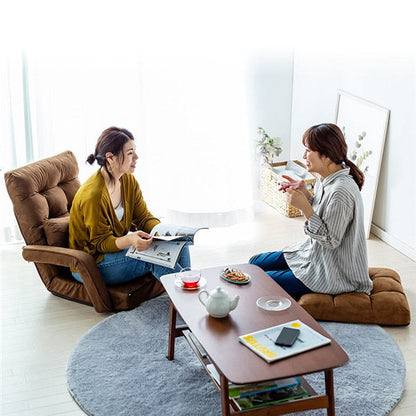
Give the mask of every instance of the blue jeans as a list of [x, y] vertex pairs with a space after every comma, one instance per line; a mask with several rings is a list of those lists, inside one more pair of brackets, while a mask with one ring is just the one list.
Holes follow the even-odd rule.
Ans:
[[262, 269], [275, 281], [290, 295], [296, 300], [297, 300], [304, 294], [313, 292], [299, 280], [295, 276], [286, 262], [282, 251], [278, 251], [276, 252], [269, 252], [256, 255], [249, 260], [249, 263], [259, 266]]
[[[127, 282], [137, 277], [142, 276], [150, 272], [159, 280], [162, 275], [178, 272], [185, 267], [190, 267], [190, 259], [189, 248], [186, 244], [183, 249], [179, 258], [176, 266], [174, 269], [139, 260], [126, 256], [128, 248], [118, 252], [104, 254], [104, 260], [97, 264], [99, 270], [104, 280], [105, 284], [109, 285]], [[82, 283], [82, 279], [78, 273], [72, 272], [73, 275], [76, 280]]]

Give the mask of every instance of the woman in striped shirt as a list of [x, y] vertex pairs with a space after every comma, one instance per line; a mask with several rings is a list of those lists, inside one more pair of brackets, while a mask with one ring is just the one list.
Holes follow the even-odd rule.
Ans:
[[360, 192], [364, 182], [364, 174], [347, 156], [347, 145], [342, 132], [335, 124], [320, 124], [310, 128], [304, 133], [303, 142], [306, 149], [303, 157], [308, 171], [317, 173], [319, 177], [315, 186], [315, 194], [311, 195], [302, 180], [296, 187], [297, 182], [287, 176], [283, 177], [290, 183], [287, 188], [280, 187], [280, 191], [287, 192], [289, 204], [301, 210], [306, 219], [304, 231], [308, 238], [303, 242], [287, 247], [281, 251], [258, 254], [250, 258], [250, 263], [259, 266], [296, 300], [305, 293], [319, 293], [336, 294], [348, 292], [363, 292], [370, 295], [373, 285], [368, 273], [366, 241], [363, 218], [363, 204]]

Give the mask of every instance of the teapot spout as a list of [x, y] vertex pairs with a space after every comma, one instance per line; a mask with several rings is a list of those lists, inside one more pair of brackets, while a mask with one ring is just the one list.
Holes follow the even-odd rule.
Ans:
[[234, 310], [237, 306], [239, 301], [239, 297], [238, 295], [236, 296], [231, 300], [230, 305], [230, 310]]

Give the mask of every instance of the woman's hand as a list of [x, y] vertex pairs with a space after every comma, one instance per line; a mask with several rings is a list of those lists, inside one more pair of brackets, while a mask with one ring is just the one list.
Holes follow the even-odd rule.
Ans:
[[135, 231], [128, 234], [122, 237], [116, 238], [116, 244], [119, 249], [122, 250], [130, 246], [135, 247], [139, 251], [143, 251], [147, 249], [150, 245], [154, 238], [149, 234], [143, 231]]
[[287, 199], [289, 204], [303, 212], [304, 216], [308, 219], [311, 217], [314, 212], [313, 208], [309, 202], [307, 197], [302, 190], [298, 189], [287, 188], [286, 193], [287, 191]]
[[[285, 181], [290, 184], [287, 186], [283, 186], [282, 183], [278, 184], [280, 185], [279, 191], [280, 191], [286, 192], [287, 189], [297, 189], [303, 193], [305, 195], [306, 199], [309, 199], [310, 195], [311, 195], [307, 188], [306, 184], [303, 180], [299, 181], [297, 181], [294, 179], [286, 175], [282, 175], [282, 176], [285, 180]], [[293, 186], [289, 185], [291, 184], [293, 184]]]
[[130, 234], [131, 241], [131, 245], [135, 247], [137, 251], [143, 251], [147, 249], [150, 245], [153, 240], [153, 237], [149, 234], [143, 231], [137, 231]]

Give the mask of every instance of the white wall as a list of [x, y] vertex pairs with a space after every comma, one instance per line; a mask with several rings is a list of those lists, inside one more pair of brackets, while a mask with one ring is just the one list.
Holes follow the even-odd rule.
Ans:
[[272, 56], [252, 56], [247, 66], [247, 89], [250, 130], [256, 132], [258, 126], [263, 127], [270, 137], [280, 137], [283, 150], [278, 160], [287, 160], [290, 155], [291, 112], [293, 73], [293, 49], [287, 49], [276, 53]]
[[294, 58], [293, 93], [291, 139], [291, 158], [299, 158], [303, 151], [301, 140], [302, 134], [309, 126], [323, 122], [334, 122], [337, 94], [340, 89], [375, 103], [391, 110], [389, 126], [386, 140], [374, 210], [372, 232], [411, 258], [416, 260], [416, 223], [412, 218], [416, 208], [415, 164], [416, 146], [416, 55], [409, 52], [391, 53], [337, 53], [332, 52], [319, 53], [297, 49]]
[[[248, 130], [253, 141], [253, 153], [255, 148], [255, 142], [259, 137], [257, 133], [257, 128], [262, 126], [272, 139], [277, 137], [281, 140], [282, 153], [275, 161], [289, 160], [290, 155], [291, 115], [293, 75], [293, 49], [283, 49], [267, 55], [253, 54], [247, 62], [246, 79], [248, 124]], [[258, 199], [259, 161], [253, 154], [252, 169], [257, 182], [253, 189], [253, 200]]]

